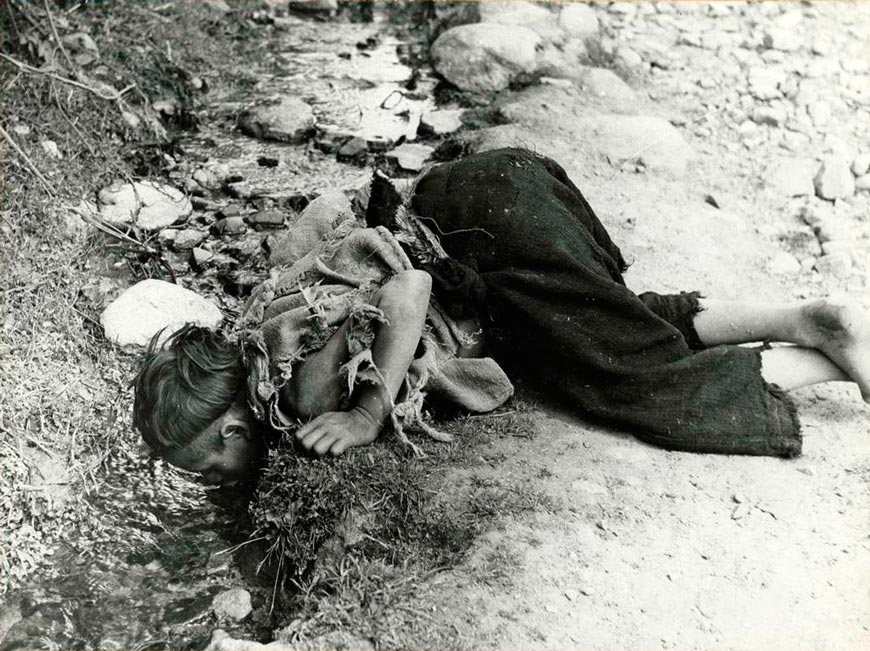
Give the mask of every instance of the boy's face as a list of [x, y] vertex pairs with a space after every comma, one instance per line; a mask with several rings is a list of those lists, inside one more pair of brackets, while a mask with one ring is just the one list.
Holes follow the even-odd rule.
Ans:
[[162, 456], [171, 464], [188, 471], [200, 473], [208, 484], [228, 486], [256, 476], [264, 450], [263, 441], [245, 409], [233, 407], [214, 422], [184, 448], [168, 451]]

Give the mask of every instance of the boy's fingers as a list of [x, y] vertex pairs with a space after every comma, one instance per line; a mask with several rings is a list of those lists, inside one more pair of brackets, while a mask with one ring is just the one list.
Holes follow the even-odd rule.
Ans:
[[316, 443], [328, 431], [319, 426], [305, 435], [300, 442], [303, 447], [310, 450]]
[[331, 447], [329, 451], [333, 456], [338, 456], [344, 452], [349, 446], [349, 439], [346, 437], [342, 437], [337, 439]]
[[336, 440], [336, 435], [331, 432], [326, 432], [325, 435], [320, 438], [314, 446], [314, 450], [317, 455], [320, 456], [324, 455], [330, 448]]

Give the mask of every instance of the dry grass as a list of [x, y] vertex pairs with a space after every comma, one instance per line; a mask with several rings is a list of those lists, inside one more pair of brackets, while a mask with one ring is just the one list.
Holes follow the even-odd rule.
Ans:
[[[127, 384], [133, 370], [134, 356], [107, 345], [97, 322], [100, 306], [83, 297], [80, 290], [102, 276], [116, 276], [122, 284], [133, 282], [142, 271], [129, 266], [128, 260], [106, 256], [106, 238], [69, 220], [67, 207], [93, 195], [113, 179], [162, 173], [166, 139], [150, 102], [172, 96], [187, 110], [195, 107], [194, 75], [212, 73], [231, 85], [248, 27], [244, 20], [230, 23], [201, 5], [134, 1], [105, 3], [27, 2], [12, 0], [3, 3], [0, 84], [2, 99], [2, 208], [0, 212], [2, 347], [0, 421], [0, 493], [5, 509], [0, 555], [0, 577], [4, 590], [19, 584], [88, 510], [76, 506], [87, 492], [99, 488], [101, 464], [113, 450], [136, 446], [128, 415], [131, 398]], [[87, 62], [65, 36], [88, 33], [100, 51], [96, 61]], [[54, 156], [45, 142], [54, 143], [62, 158]]]

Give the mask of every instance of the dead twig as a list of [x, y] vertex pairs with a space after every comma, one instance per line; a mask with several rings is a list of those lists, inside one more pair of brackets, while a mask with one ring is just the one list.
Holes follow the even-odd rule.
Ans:
[[[625, 165], [633, 160], [637, 159], [642, 154], [649, 149], [665, 140], [669, 136], [665, 135], [649, 143], [621, 161], [617, 166], [612, 176], [608, 179], [606, 183], [611, 183], [622, 170]], [[706, 112], [701, 116], [686, 123], [684, 126], [688, 126], [706, 120], [727, 107], [724, 105]]]
[[50, 196], [55, 197], [57, 196], [56, 190], [44, 176], [27, 155], [2, 126], [0, 126], [0, 134], [21, 157], [28, 167], [44, 186]]
[[71, 211], [86, 222], [92, 225], [102, 232], [125, 242], [150, 255], [157, 255], [158, 251], [152, 247], [130, 236], [106, 221], [79, 209], [73, 206], [63, 205], [64, 209]]
[[88, 85], [62, 76], [55, 73], [37, 68], [16, 59], [4, 53], [0, 53], [0, 58], [6, 60], [25, 72], [33, 74], [40, 74], [64, 83], [89, 92], [106, 101], [116, 101], [121, 100], [126, 93], [136, 88], [137, 84], [133, 83], [121, 90], [109, 95], [101, 93], [100, 90]]
[[56, 28], [53, 17], [48, 4], [48, 0], [43, 0], [44, 7], [46, 12], [51, 30], [58, 47], [66, 60], [68, 65], [71, 70], [75, 70], [75, 66], [71, 58], [65, 48], [61, 40]]

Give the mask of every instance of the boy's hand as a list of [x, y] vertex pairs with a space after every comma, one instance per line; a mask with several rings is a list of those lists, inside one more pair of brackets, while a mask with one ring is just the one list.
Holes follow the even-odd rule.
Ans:
[[372, 443], [377, 437], [382, 425], [363, 408], [358, 406], [346, 411], [324, 413], [300, 428], [295, 435], [297, 439], [304, 448], [322, 456], [328, 453], [334, 456], [340, 455], [348, 448]]

